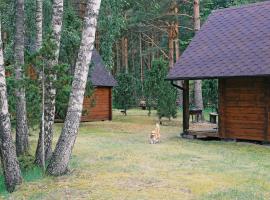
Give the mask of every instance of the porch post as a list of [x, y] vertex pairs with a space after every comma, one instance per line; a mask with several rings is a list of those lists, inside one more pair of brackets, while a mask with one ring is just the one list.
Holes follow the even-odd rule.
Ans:
[[188, 133], [189, 125], [189, 80], [184, 80], [183, 85], [183, 134], [187, 134]]

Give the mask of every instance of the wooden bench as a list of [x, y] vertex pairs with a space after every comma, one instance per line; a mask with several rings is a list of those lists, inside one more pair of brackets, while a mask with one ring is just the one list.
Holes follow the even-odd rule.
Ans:
[[209, 113], [210, 124], [211, 123], [212, 123], [216, 124], [217, 122], [218, 113], [211, 112], [213, 113]]
[[146, 110], [146, 101], [142, 100], [141, 99], [139, 106], [143, 109], [141, 110]]
[[198, 122], [200, 121], [198, 120], [202, 120], [202, 110], [200, 109], [190, 109], [189, 112], [190, 117], [191, 115], [192, 121], [193, 122], [194, 122], [194, 117], [195, 119], [195, 121]]

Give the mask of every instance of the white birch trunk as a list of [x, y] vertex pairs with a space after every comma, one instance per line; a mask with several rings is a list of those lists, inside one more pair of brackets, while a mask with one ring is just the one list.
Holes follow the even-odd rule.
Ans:
[[13, 192], [16, 186], [17, 185], [21, 184], [22, 181], [21, 174], [18, 161], [17, 162], [16, 152], [14, 144], [12, 140], [11, 131], [11, 127], [10, 116], [8, 110], [7, 92], [6, 85], [5, 73], [2, 44], [1, 35], [1, 21], [0, 23], [0, 150], [1, 162], [5, 179], [5, 181], [6, 187], [9, 192]]
[[82, 34], [81, 46], [79, 51], [75, 69], [74, 79], [72, 85], [72, 89], [69, 101], [69, 104], [64, 126], [54, 152], [47, 168], [47, 173], [51, 175], [61, 175], [67, 172], [68, 168], [68, 165], [72, 151], [78, 132], [83, 105], [84, 94], [88, 75], [89, 67], [92, 55], [92, 51], [94, 46], [95, 36], [97, 21], [101, 0], [87, 0], [87, 6], [86, 13], [84, 21], [84, 28]]
[[16, 22], [15, 24], [16, 28], [15, 35], [14, 56], [15, 62], [15, 78], [18, 85], [15, 92], [16, 94], [16, 151], [18, 156], [27, 153], [29, 147], [28, 136], [29, 132], [27, 122], [26, 104], [25, 93], [25, 89], [22, 83], [24, 76], [23, 72], [24, 60], [24, 4], [24, 0], [17, 0], [16, 5]]
[[[40, 166], [45, 170], [45, 154], [44, 135], [44, 102], [45, 94], [44, 96], [45, 90], [44, 92], [45, 89], [44, 65], [42, 65], [42, 68], [39, 72], [39, 77], [41, 81], [42, 95], [42, 99], [41, 110], [42, 114], [40, 126], [40, 130], [38, 144], [36, 151], [35, 159], [35, 163]], [[36, 51], [38, 52], [42, 47], [43, 37], [42, 39], [43, 25], [43, 9], [42, 11], [43, 5], [43, 0], [36, 0]]]
[[[199, 109], [203, 110], [203, 106], [202, 89], [202, 81], [200, 80], [195, 80], [194, 83], [194, 103], [196, 108]], [[200, 15], [199, 4], [199, 0], [194, 0], [194, 31], [196, 32], [200, 30]]]
[[[56, 46], [56, 48], [54, 54], [54, 58], [48, 62], [49, 64], [48, 68], [51, 73], [49, 74], [45, 74], [45, 90], [44, 113], [44, 133], [45, 155], [45, 160], [47, 161], [50, 159], [52, 152], [53, 127], [55, 115], [55, 106], [56, 90], [53, 84], [53, 80], [56, 80], [56, 76], [53, 72], [53, 68], [58, 64], [58, 60], [60, 48], [61, 32], [62, 27], [63, 9], [63, 0], [54, 0], [53, 3], [52, 29], [52, 39]], [[38, 148], [41, 148], [41, 145], [39, 145]], [[41, 152], [42, 150], [38, 149], [40, 150], [36, 150]], [[38, 142], [41, 143], [41, 141]]]
[[36, 0], [36, 46], [35, 44], [36, 48], [36, 51], [40, 50], [42, 46], [43, 29], [43, 0]]

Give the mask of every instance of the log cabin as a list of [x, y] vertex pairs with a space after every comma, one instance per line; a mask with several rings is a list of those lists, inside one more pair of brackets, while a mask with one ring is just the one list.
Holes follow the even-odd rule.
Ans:
[[[270, 1], [252, 4], [242, 6], [217, 10], [212, 13], [202, 27], [197, 33], [181, 57], [170, 71], [167, 78], [177, 88], [183, 90], [183, 136], [203, 133], [207, 135], [212, 133], [207, 130], [203, 130], [195, 132], [190, 128], [189, 117], [189, 80], [218, 79], [219, 104], [218, 128], [212, 131], [217, 137], [225, 139], [240, 139], [270, 142], [270, 22]], [[182, 87], [176, 84], [178, 80], [183, 80]]]
[[82, 122], [97, 121], [112, 120], [112, 88], [116, 85], [116, 81], [108, 70], [106, 69], [101, 57], [95, 48], [92, 55], [92, 66], [89, 71], [88, 79], [94, 87], [94, 91], [91, 97], [85, 97], [83, 105], [83, 111], [81, 119]]

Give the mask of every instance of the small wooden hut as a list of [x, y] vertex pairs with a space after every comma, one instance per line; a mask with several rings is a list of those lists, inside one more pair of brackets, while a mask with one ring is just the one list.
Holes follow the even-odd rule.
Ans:
[[94, 49], [92, 56], [92, 66], [89, 71], [88, 79], [94, 87], [94, 91], [92, 97], [85, 97], [83, 105], [83, 111], [81, 121], [85, 122], [92, 121], [97, 121], [112, 120], [112, 88], [116, 85], [116, 81], [110, 73], [105, 67], [103, 63], [102, 59], [98, 52]]
[[[180, 59], [170, 71], [168, 77], [173, 85], [183, 90], [183, 101], [184, 105], [183, 118], [183, 130], [184, 134], [194, 134], [189, 125], [189, 80], [218, 79], [219, 89], [219, 112], [218, 129], [213, 131], [218, 137], [227, 139], [243, 139], [261, 141], [270, 141], [270, 22], [270, 1], [260, 3], [252, 4], [240, 7], [236, 7], [218, 10], [213, 12], [187, 48]], [[173, 82], [177, 80], [183, 80], [184, 84], [180, 87]], [[210, 134], [206, 130], [205, 135]]]

